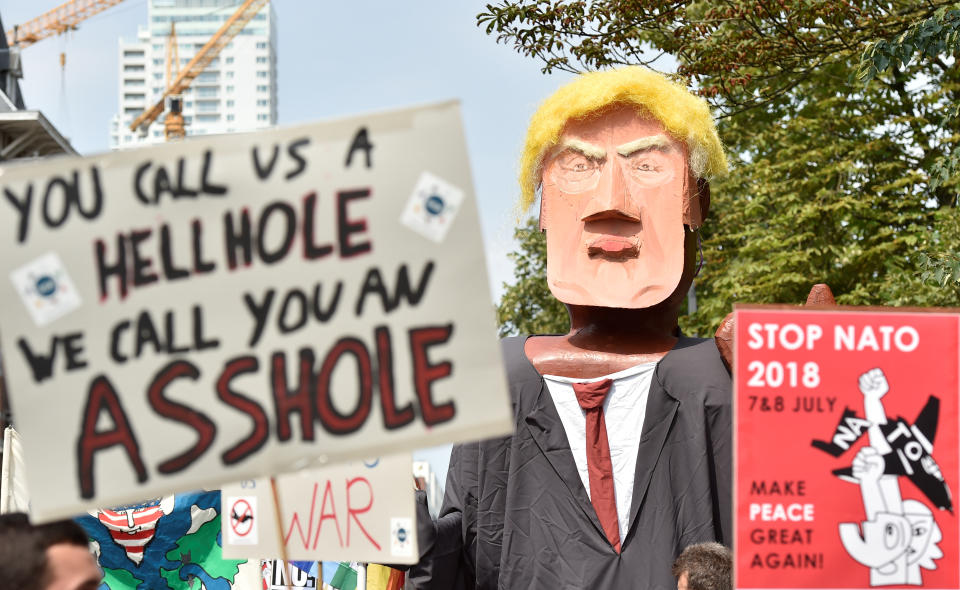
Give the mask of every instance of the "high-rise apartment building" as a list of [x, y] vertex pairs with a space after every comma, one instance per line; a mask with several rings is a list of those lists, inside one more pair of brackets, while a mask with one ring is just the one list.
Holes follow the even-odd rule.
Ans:
[[[277, 83], [276, 18], [272, 3], [268, 3], [193, 82], [183, 96], [183, 113], [187, 135], [215, 134], [262, 129], [275, 125], [277, 118]], [[140, 27], [135, 41], [121, 40], [119, 48], [119, 111], [111, 121], [111, 148], [118, 149], [164, 141], [164, 114], [150, 126], [146, 136], [129, 129], [131, 123], [143, 110], [158, 102], [166, 87], [167, 44], [172, 22], [175, 24], [181, 70], [233, 13], [242, 4], [242, 0], [148, 0], [148, 26]]]

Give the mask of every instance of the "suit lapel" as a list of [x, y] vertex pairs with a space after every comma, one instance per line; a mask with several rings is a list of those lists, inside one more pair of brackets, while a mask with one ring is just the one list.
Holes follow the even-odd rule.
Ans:
[[661, 362], [656, 371], [651, 382], [642, 434], [639, 444], [630, 513], [630, 531], [634, 527], [651, 481], [653, 472], [659, 458], [679, 405], [679, 401], [667, 393], [660, 380]]
[[602, 537], [606, 538], [590, 499], [585, 490], [570, 448], [566, 433], [546, 386], [541, 379], [539, 394], [532, 410], [525, 418], [526, 425], [538, 447], [556, 472], [581, 510]]

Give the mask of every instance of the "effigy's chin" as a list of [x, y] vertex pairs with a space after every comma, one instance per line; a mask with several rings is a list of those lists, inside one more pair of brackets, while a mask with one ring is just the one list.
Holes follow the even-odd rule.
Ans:
[[658, 261], [658, 265], [638, 259], [628, 261], [586, 260], [578, 272], [552, 272], [548, 263], [548, 285], [553, 295], [560, 301], [569, 305], [632, 309], [641, 309], [655, 306], [667, 300], [678, 288], [683, 271], [682, 253], [675, 262]]

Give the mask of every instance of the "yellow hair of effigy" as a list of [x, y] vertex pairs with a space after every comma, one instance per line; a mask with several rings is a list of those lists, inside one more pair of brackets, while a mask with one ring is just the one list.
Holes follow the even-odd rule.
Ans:
[[531, 119], [520, 163], [521, 209], [525, 211], [533, 204], [540, 181], [544, 155], [557, 144], [567, 121], [584, 117], [612, 104], [633, 104], [661, 122], [670, 134], [687, 145], [691, 169], [698, 178], [710, 179], [726, 175], [727, 161], [707, 103], [689, 92], [686, 88], [669, 80], [664, 76], [642, 67], [626, 67], [609, 71], [586, 73], [559, 89], [542, 103]]

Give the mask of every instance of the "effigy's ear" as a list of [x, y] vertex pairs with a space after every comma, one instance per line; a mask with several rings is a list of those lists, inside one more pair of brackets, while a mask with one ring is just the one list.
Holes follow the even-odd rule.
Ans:
[[544, 208], [544, 200], [542, 192], [541, 193], [539, 199], [538, 224], [538, 229], [543, 233], [546, 229], [545, 225]]
[[706, 180], [701, 178], [696, 180], [699, 203], [701, 222], [705, 221], [708, 215], [710, 203], [710, 189], [709, 182]]

